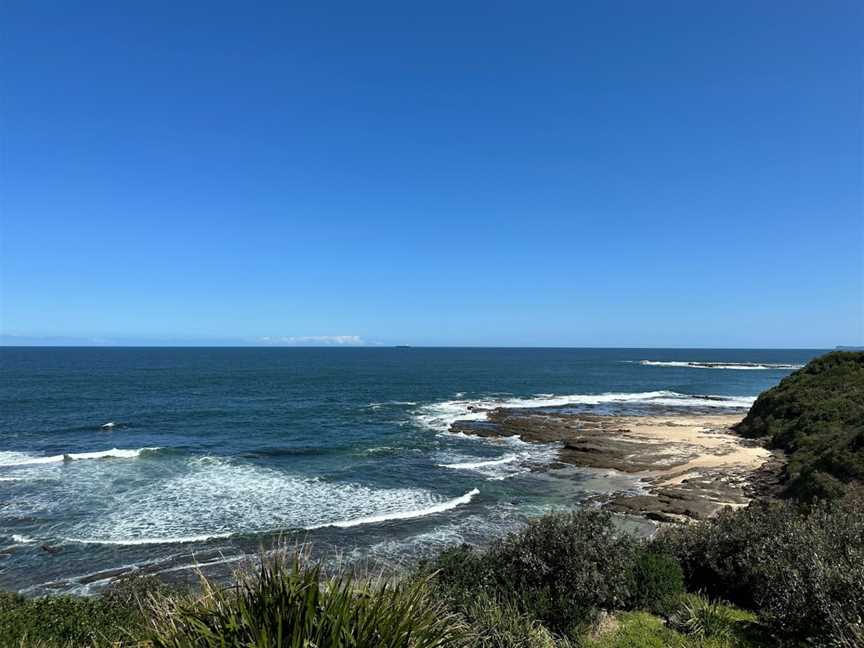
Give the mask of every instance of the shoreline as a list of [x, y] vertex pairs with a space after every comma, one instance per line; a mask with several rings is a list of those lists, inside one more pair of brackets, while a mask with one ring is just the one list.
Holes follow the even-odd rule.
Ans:
[[529, 443], [561, 443], [557, 461], [549, 467], [567, 465], [589, 469], [609, 470], [636, 478], [644, 492], [638, 494], [612, 492], [608, 498], [597, 498], [607, 510], [661, 522], [677, 522], [711, 518], [725, 506], [744, 507], [755, 497], [770, 491], [783, 464], [782, 456], [736, 434], [732, 427], [741, 421], [745, 413], [702, 413], [671, 411], [633, 415], [593, 414], [546, 408], [498, 408], [487, 411], [485, 420], [461, 420], [451, 424], [450, 431], [488, 438], [504, 438], [516, 436]]

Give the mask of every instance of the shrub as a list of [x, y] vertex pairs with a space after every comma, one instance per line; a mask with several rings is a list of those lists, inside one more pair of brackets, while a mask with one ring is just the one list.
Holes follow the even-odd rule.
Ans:
[[354, 581], [347, 575], [324, 579], [319, 565], [307, 565], [296, 555], [288, 559], [278, 556], [260, 560], [259, 567], [253, 572], [237, 575], [237, 586], [222, 588], [202, 578], [202, 590], [199, 594], [171, 597], [151, 597], [151, 640], [156, 648], [206, 648], [210, 647], [301, 648], [440, 648], [464, 645], [467, 631], [457, 617], [431, 599], [425, 579], [391, 585]]
[[557, 633], [571, 633], [590, 623], [599, 609], [613, 609], [626, 606], [632, 598], [633, 567], [638, 545], [634, 539], [614, 528], [609, 514], [596, 510], [582, 510], [573, 513], [549, 515], [533, 520], [522, 531], [508, 535], [483, 552], [464, 547], [444, 552], [431, 567], [438, 570], [437, 578], [449, 599], [459, 605], [482, 592], [497, 600], [511, 600], [521, 612], [532, 615]]
[[800, 509], [790, 503], [754, 504], [740, 511], [725, 511], [715, 520], [661, 533], [654, 545], [675, 555], [682, 564], [688, 588], [705, 590], [711, 596], [731, 599], [758, 611], [762, 620], [778, 634], [824, 645], [861, 646], [864, 633], [864, 499], [853, 492], [838, 502], [819, 503], [807, 510]]
[[456, 607], [471, 603], [479, 593], [488, 593], [494, 596], [496, 591], [491, 568], [483, 553], [469, 545], [464, 544], [443, 550], [434, 561], [421, 564], [420, 573], [430, 574], [434, 572], [438, 592]]
[[687, 588], [691, 591], [703, 591], [710, 596], [725, 599], [747, 608], [754, 608], [758, 601], [757, 593], [764, 589], [765, 574], [759, 567], [773, 558], [772, 540], [799, 513], [791, 503], [753, 503], [744, 510], [723, 509], [713, 520], [661, 530], [653, 543], [657, 550], [674, 556], [682, 567]]
[[640, 551], [634, 565], [631, 607], [650, 611], [659, 614], [667, 613], [670, 607], [684, 591], [684, 581], [683, 574], [680, 564], [670, 556], [649, 549]]
[[807, 514], [795, 518], [774, 538], [772, 558], [761, 567], [764, 572], [764, 588], [759, 594], [759, 615], [772, 627], [783, 629], [793, 636], [808, 637], [825, 645], [864, 646], [864, 498], [849, 496], [833, 506], [823, 503], [816, 506]]
[[41, 644], [56, 646], [107, 646], [121, 640], [131, 640], [142, 631], [145, 622], [138, 603], [139, 598], [161, 590], [162, 586], [153, 578], [133, 577], [118, 581], [106, 590], [101, 596], [89, 598], [70, 596], [56, 596], [28, 599], [16, 594], [4, 593], [0, 596], [0, 646], [26, 645], [33, 646]]

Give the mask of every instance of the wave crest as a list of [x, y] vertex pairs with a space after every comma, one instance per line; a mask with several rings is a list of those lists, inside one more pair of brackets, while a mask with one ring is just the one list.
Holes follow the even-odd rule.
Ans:
[[644, 366], [688, 368], [714, 369], [737, 370], [795, 370], [800, 369], [805, 365], [790, 363], [766, 363], [744, 362], [714, 362], [692, 361], [664, 361], [642, 360], [637, 363]]
[[46, 456], [38, 456], [22, 452], [6, 451], [0, 452], [0, 467], [8, 467], [60, 463], [68, 461], [74, 461], [94, 459], [132, 459], [158, 452], [162, 448], [154, 447], [146, 447], [137, 449], [121, 449], [113, 448], [108, 450], [77, 453], [68, 453]]
[[476, 470], [486, 468], [499, 466], [508, 464], [518, 460], [518, 455], [508, 455], [499, 459], [484, 461], [468, 462], [464, 462], [448, 464], [438, 464], [439, 467], [460, 470]]
[[322, 526], [331, 526], [341, 528], [347, 528], [367, 524], [379, 523], [387, 521], [417, 518], [444, 512], [470, 502], [474, 496], [479, 495], [479, 490], [475, 488], [462, 496], [433, 505], [426, 508], [410, 511], [387, 513], [363, 517], [350, 520], [335, 522]]
[[557, 408], [569, 406], [587, 406], [625, 404], [640, 405], [653, 405], [677, 407], [700, 407], [734, 409], [749, 408], [757, 397], [752, 396], [692, 395], [666, 390], [648, 392], [556, 395], [552, 394], [539, 394], [527, 397], [489, 397], [472, 400], [460, 398], [425, 405], [414, 410], [413, 419], [416, 426], [440, 433], [449, 433], [450, 426], [457, 420], [486, 420], [488, 412], [496, 408]]

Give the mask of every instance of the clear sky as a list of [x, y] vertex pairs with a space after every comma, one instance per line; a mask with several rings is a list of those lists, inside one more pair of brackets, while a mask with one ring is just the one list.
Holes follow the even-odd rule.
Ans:
[[289, 2], [58, 2], [11, 0], [2, 5], [2, 169], [0, 248], [0, 330], [8, 342], [356, 344], [599, 346], [827, 346], [863, 343], [862, 88], [864, 81], [864, 5], [857, 0], [766, 2]]

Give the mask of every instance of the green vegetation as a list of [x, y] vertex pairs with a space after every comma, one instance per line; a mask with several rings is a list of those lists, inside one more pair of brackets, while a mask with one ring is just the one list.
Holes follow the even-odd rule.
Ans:
[[786, 494], [802, 500], [838, 498], [849, 486], [864, 483], [864, 352], [837, 351], [819, 357], [781, 381], [779, 385], [761, 394], [736, 431], [749, 438], [766, 438], [770, 446], [786, 450], [789, 460], [786, 470]]
[[481, 593], [499, 601], [506, 601], [559, 633], [571, 633], [591, 623], [599, 609], [618, 609], [626, 606], [632, 597], [633, 569], [637, 544], [631, 537], [615, 533], [609, 515], [596, 511], [581, 511], [573, 514], [554, 514], [532, 521], [523, 532], [511, 534], [495, 543], [487, 551], [480, 553], [467, 546], [449, 550], [433, 565], [442, 593], [457, 606]]
[[0, 593], [0, 646], [49, 646], [53, 647], [106, 646], [114, 642], [140, 637], [145, 631], [145, 618], [137, 601], [166, 593], [166, 587], [154, 579], [141, 577], [120, 580], [111, 585], [102, 596], [90, 598], [67, 596], [48, 597], [36, 599], [27, 599], [16, 594]]
[[689, 595], [681, 599], [674, 615], [665, 622], [663, 618], [644, 612], [627, 612], [618, 615], [607, 631], [584, 639], [580, 648], [756, 648], [760, 646], [773, 645], [758, 637], [759, 629], [754, 615], [731, 606], [695, 595]]
[[[601, 648], [644, 648], [677, 646], [683, 648], [741, 648], [780, 645], [772, 637], [772, 628], [757, 621], [757, 614], [693, 594], [684, 594], [684, 570], [676, 557], [670, 553], [682, 546], [665, 537], [660, 541], [642, 541], [616, 532], [610, 516], [594, 509], [576, 513], [551, 515], [535, 520], [524, 531], [504, 538], [483, 552], [465, 546], [444, 551], [426, 570], [433, 572], [436, 592], [485, 640], [474, 645], [504, 648], [536, 648], [574, 646]], [[508, 627], [508, 632], [494, 634], [495, 627]], [[709, 522], [700, 531], [713, 532]], [[492, 609], [495, 623], [487, 623]], [[510, 620], [502, 626], [500, 619]]]
[[791, 502], [755, 503], [740, 511], [727, 510], [709, 522], [665, 530], [653, 544], [678, 559], [683, 569], [687, 586], [692, 591], [701, 591], [758, 611], [760, 620], [782, 637], [836, 642], [829, 645], [864, 646], [864, 499], [859, 493], [851, 492], [839, 501], [818, 503], [805, 511]]
[[864, 645], [864, 503], [854, 492], [843, 499], [800, 509], [790, 502], [758, 503], [737, 511], [727, 510], [714, 520], [670, 529], [647, 541], [617, 532], [610, 515], [597, 510], [545, 516], [482, 551], [465, 546], [444, 551], [437, 559], [394, 581], [355, 579], [344, 573], [327, 576], [318, 565], [275, 551], [227, 587], [205, 581], [196, 592], [173, 592], [142, 581], [89, 600], [64, 597], [25, 600], [8, 594], [0, 600], [0, 646], [106, 646], [117, 640], [148, 640], [158, 648], [240, 647], [245, 648], [540, 648], [613, 647], [750, 648], [794, 645], [859, 647]]
[[676, 601], [684, 591], [684, 580], [682, 568], [676, 559], [655, 550], [648, 550], [639, 552], [633, 570], [633, 580], [631, 608], [646, 610], [659, 614], [664, 614], [668, 613]]
[[319, 565], [305, 566], [298, 555], [286, 560], [278, 551], [275, 556], [265, 557], [255, 571], [241, 576], [235, 586], [222, 587], [203, 580], [201, 592], [184, 596], [150, 598], [148, 607], [151, 619], [149, 638], [157, 648], [204, 648], [228, 646], [264, 648], [322, 648], [387, 647], [436, 648], [465, 645], [468, 633], [461, 619], [433, 599], [424, 580], [402, 581], [390, 587], [385, 583], [376, 586], [367, 581], [355, 581], [345, 573], [333, 578], [324, 578]]

